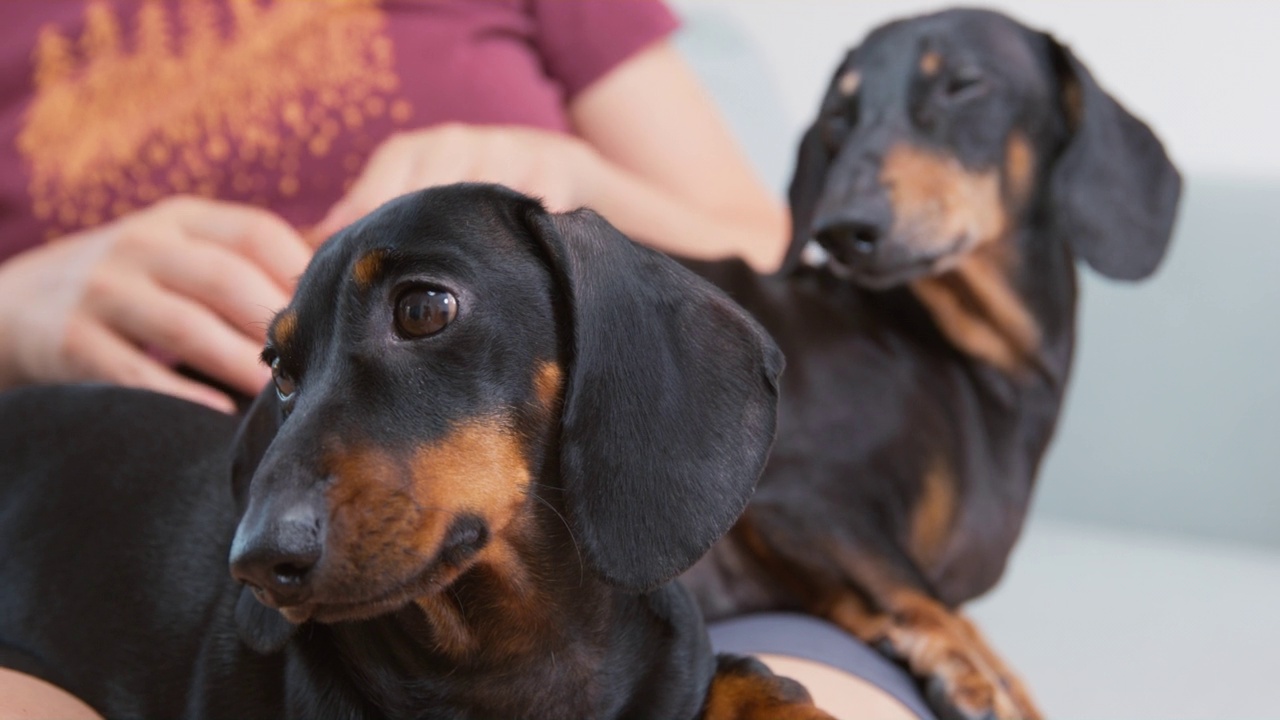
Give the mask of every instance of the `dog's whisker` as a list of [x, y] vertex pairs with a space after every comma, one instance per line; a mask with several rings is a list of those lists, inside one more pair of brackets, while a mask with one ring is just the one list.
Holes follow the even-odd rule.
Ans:
[[[579, 573], [579, 585], [583, 585], [585, 569], [583, 558], [577, 539], [574, 537], [572, 528], [562, 514], [550, 503], [535, 492], [530, 491], [529, 495], [536, 500], [552, 511], [564, 526], [574, 548], [577, 558]], [[539, 485], [545, 487], [551, 487], [537, 483], [531, 483], [531, 485]]]

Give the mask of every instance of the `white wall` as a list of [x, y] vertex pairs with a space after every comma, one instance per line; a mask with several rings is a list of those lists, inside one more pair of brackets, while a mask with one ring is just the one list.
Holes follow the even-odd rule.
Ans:
[[[996, 0], [984, 4], [1012, 15], [1030, 26], [1048, 30], [1071, 47], [1124, 104], [1155, 127], [1186, 174], [1280, 177], [1280, 92], [1280, 2], [1269, 1], [1101, 0]], [[763, 52], [772, 82], [784, 99], [784, 109], [793, 134], [814, 114], [826, 80], [845, 49], [886, 20], [938, 9], [949, 3], [910, 0], [676, 0], [675, 7], [693, 12], [709, 8], [734, 20]]]

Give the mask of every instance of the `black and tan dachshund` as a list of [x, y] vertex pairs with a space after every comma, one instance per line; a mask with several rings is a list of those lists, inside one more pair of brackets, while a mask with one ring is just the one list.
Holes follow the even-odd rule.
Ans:
[[550, 215], [537, 202], [498, 187], [472, 185], [431, 190], [401, 198], [334, 237], [316, 254], [291, 303], [271, 324], [264, 356], [276, 380], [254, 403], [244, 422], [177, 400], [135, 390], [88, 386], [24, 389], [0, 398], [0, 661], [70, 690], [107, 717], [296, 718], [696, 718], [827, 718], [798, 686], [746, 658], [714, 657], [694, 601], [673, 579], [695, 561], [736, 519], [750, 495], [772, 440], [781, 357], [768, 335], [722, 293], [661, 255], [634, 245], [592, 212]]
[[797, 608], [828, 618], [902, 662], [920, 678], [941, 715], [967, 717], [1036, 717], [1039, 713], [1019, 682], [955, 608], [994, 586], [1022, 526], [1037, 471], [1058, 419], [1073, 356], [1077, 260], [1112, 278], [1139, 279], [1151, 274], [1166, 251], [1180, 190], [1180, 177], [1152, 132], [1103, 91], [1072, 53], [1052, 38], [990, 11], [954, 10], [884, 25], [848, 54], [833, 77], [817, 118], [803, 137], [790, 193], [794, 232], [787, 266], [778, 277], [758, 278], [739, 263], [690, 264], [724, 288], [771, 331], [787, 357], [775, 449], [744, 519], [684, 579], [710, 619], [763, 608]]

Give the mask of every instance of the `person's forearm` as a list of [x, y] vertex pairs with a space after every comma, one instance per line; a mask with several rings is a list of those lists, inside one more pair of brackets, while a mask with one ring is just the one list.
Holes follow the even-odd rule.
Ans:
[[668, 254], [695, 259], [715, 259], [739, 256], [760, 272], [771, 272], [777, 269], [786, 249], [788, 220], [784, 208], [776, 202], [753, 207], [702, 208], [675, 196], [599, 156], [594, 155], [596, 185], [585, 202], [633, 239]]

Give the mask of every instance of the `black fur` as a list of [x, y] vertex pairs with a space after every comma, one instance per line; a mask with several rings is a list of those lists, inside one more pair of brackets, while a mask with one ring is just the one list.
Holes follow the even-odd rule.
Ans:
[[[46, 677], [110, 717], [692, 718], [699, 715], [716, 666], [692, 598], [669, 579], [689, 566], [732, 523], [750, 495], [772, 438], [780, 355], [761, 329], [713, 287], [655, 253], [636, 247], [589, 211], [554, 217], [529, 198], [493, 186], [455, 186], [402, 197], [334, 237], [316, 254], [286, 314], [295, 318], [290, 333], [277, 320], [268, 354], [298, 390], [285, 401], [267, 387], [239, 426], [232, 418], [170, 398], [134, 390], [84, 386], [22, 389], [0, 397], [0, 663]], [[333, 455], [368, 445], [410, 464], [417, 448], [435, 448], [468, 421], [495, 417], [501, 436], [516, 438], [533, 481], [515, 509], [528, 533], [511, 536], [511, 553], [527, 571], [505, 591], [502, 566], [472, 560], [504, 535], [486, 506], [457, 514], [437, 545], [418, 547], [411, 527], [388, 548], [362, 546], [367, 537], [345, 537], [334, 499], [345, 483], [366, 482], [366, 497], [404, 498], [403, 502], [356, 504], [360, 525], [375, 534], [432, 497], [394, 494], [374, 468], [335, 465]], [[392, 318], [401, 288], [415, 283], [448, 290], [459, 300], [456, 318], [436, 335], [414, 339], [398, 335]], [[458, 650], [411, 598], [442, 597], [481, 642]], [[265, 577], [249, 568], [255, 553], [289, 554], [299, 545], [317, 545], [313, 564]], [[548, 406], [535, 385], [535, 367], [564, 368], [565, 396]], [[504, 598], [543, 620], [531, 627], [505, 628]], [[386, 251], [364, 287], [352, 279], [354, 264], [370, 250]], [[399, 582], [411, 588], [399, 599], [362, 609], [363, 596]], [[292, 613], [296, 626], [228, 575], [228, 552], [239, 575], [253, 581], [264, 601]], [[423, 578], [395, 576], [393, 559], [410, 552], [438, 553], [410, 559]], [[341, 553], [359, 550], [363, 561], [341, 566]], [[319, 507], [299, 526], [290, 519]]]
[[[1056, 425], [1071, 366], [1075, 329], [1077, 257], [1112, 278], [1137, 279], [1153, 272], [1169, 241], [1180, 185], [1179, 176], [1150, 130], [1101, 90], [1081, 64], [1056, 41], [993, 12], [956, 10], [888, 24], [874, 31], [839, 64], [817, 118], [801, 139], [790, 195], [794, 232], [785, 267], [777, 276], [759, 277], [740, 262], [688, 263], [746, 307], [774, 336], [787, 357], [775, 447], [754, 498], [739, 525], [684, 577], [709, 619], [769, 608], [799, 609], [831, 617], [844, 598], [910, 626], [903, 592], [929, 597], [949, 609], [988, 590], [999, 578], [1022, 526], [1039, 465]], [[902, 222], [901, 213], [930, 213], [955, 201], [922, 191], [909, 203], [885, 179], [885, 164], [896, 148], [937, 160], [938, 174], [920, 180], [925, 189], [949, 171], [999, 179], [1005, 231], [985, 246], [1009, 264], [991, 263], [1038, 332], [1038, 340], [1016, 370], [998, 366], [954, 341], [917, 292], [919, 282], [963, 283], [953, 269], [970, 258], [962, 252], [947, 263], [911, 263], [931, 241]], [[933, 518], [941, 543], [926, 558], [909, 545], [932, 475], [953, 498], [950, 518]], [[956, 302], [978, 316], [991, 311], [977, 294], [958, 292]], [[1030, 166], [1024, 188], [1009, 173]], [[1003, 693], [1007, 678], [990, 677], [993, 693]], [[1030, 150], [1030, 165], [1009, 156], [1024, 147]], [[887, 646], [889, 653], [909, 663], [905, 649]]]

